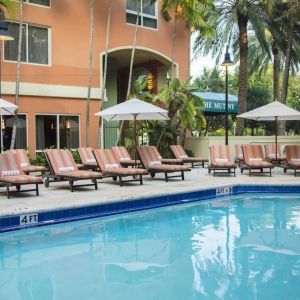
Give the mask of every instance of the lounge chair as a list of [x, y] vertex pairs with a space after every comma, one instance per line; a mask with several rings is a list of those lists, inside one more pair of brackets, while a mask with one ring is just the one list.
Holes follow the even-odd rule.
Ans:
[[258, 170], [261, 172], [260, 173], [264, 173], [264, 169], [269, 169], [268, 173], [272, 176], [272, 172], [273, 164], [269, 162], [264, 159], [264, 157], [263, 150], [261, 145], [247, 144], [243, 145], [242, 144], [243, 153], [245, 161], [245, 166], [249, 171], [249, 177], [252, 174], [258, 173], [259, 172], [250, 172], [253, 170]]
[[93, 153], [93, 149], [90, 147], [80, 147], [82, 148], [77, 148], [77, 151], [78, 153], [84, 169], [95, 170], [99, 169]]
[[[0, 184], [6, 187], [6, 192], [7, 198], [10, 198], [10, 194], [11, 192], [9, 188], [15, 186], [18, 192], [24, 192], [35, 191], [37, 196], [39, 195], [39, 190], [38, 185], [43, 183], [42, 177], [31, 176], [24, 174], [23, 170], [22, 170], [20, 162], [16, 154], [11, 151], [4, 153], [0, 154]], [[21, 185], [35, 185], [34, 189], [21, 190]]]
[[[119, 178], [119, 183], [121, 187], [125, 181], [126, 182], [139, 181], [142, 186], [143, 182], [143, 175], [148, 175], [148, 173], [145, 169], [135, 168], [128, 168], [122, 167], [120, 163], [113, 150], [109, 149], [94, 149], [93, 152], [97, 163], [103, 175], [109, 177], [113, 177], [114, 179]], [[133, 176], [133, 179], [123, 181], [123, 177]], [[134, 178], [137, 177], [137, 179]]]
[[[186, 166], [182, 165], [171, 165], [163, 164], [154, 148], [150, 146], [146, 147], [147, 146], [137, 147], [138, 153], [139, 155], [143, 165], [147, 170], [151, 176], [152, 177], [154, 177], [156, 173], [164, 173], [165, 175], [165, 181], [168, 182], [168, 179], [170, 178], [177, 177], [181, 177], [183, 181], [184, 179], [184, 172], [189, 171], [191, 170]], [[177, 175], [169, 176], [170, 173], [174, 173], [176, 172], [180, 172], [180, 175]]]
[[294, 174], [296, 177], [298, 171], [300, 170], [300, 146], [298, 145], [287, 145], [285, 146], [286, 162], [284, 167], [284, 171], [285, 173], [287, 169], [292, 169], [294, 170]]
[[7, 150], [6, 152], [11, 152], [17, 155], [21, 167], [24, 173], [24, 174], [28, 175], [31, 174], [29, 173], [40, 172], [42, 176], [47, 170], [47, 168], [43, 166], [39, 166], [31, 165], [26, 152], [24, 149], [15, 149], [11, 150]]
[[[96, 190], [98, 189], [97, 180], [103, 177], [100, 172], [87, 171], [83, 170], [79, 170], [70, 151], [61, 149], [47, 149], [49, 150], [44, 150], [45, 156], [49, 166], [50, 171], [50, 175], [45, 175], [45, 187], [49, 187], [49, 182], [69, 181], [70, 187], [72, 193], [75, 187], [94, 186]], [[81, 180], [90, 180], [93, 182], [90, 184], [74, 185], [74, 181], [75, 182]]]
[[112, 149], [115, 155], [119, 161], [121, 165], [121, 166], [126, 167], [133, 166], [137, 166], [141, 165], [141, 164], [140, 160], [136, 159], [132, 159], [126, 148], [123, 146], [113, 146]]
[[[189, 157], [184, 149], [181, 145], [170, 145], [171, 150], [176, 159], [182, 159], [183, 161], [183, 163], [191, 163], [193, 169], [194, 166], [200, 166], [204, 167], [205, 162], [208, 162], [208, 159], [200, 157]], [[199, 163], [201, 164], [196, 164]]]
[[270, 144], [265, 144], [264, 146], [267, 160], [275, 165], [281, 165], [285, 162], [286, 158], [281, 154], [281, 148], [280, 144], [277, 144], [277, 159], [276, 156], [276, 144], [274, 143]]
[[229, 146], [225, 145], [213, 145], [210, 147], [211, 165], [209, 169], [209, 173], [212, 169], [214, 177], [216, 173], [216, 171], [222, 171], [217, 173], [222, 173], [223, 170], [230, 174], [233, 173], [235, 177], [236, 175], [236, 166], [235, 162], [232, 161]]
[[162, 163], [162, 164], [181, 165], [183, 164], [183, 159], [171, 158], [163, 158], [159, 152], [156, 146], [148, 146], [150, 147], [154, 148], [153, 149], [156, 153], [158, 157]]

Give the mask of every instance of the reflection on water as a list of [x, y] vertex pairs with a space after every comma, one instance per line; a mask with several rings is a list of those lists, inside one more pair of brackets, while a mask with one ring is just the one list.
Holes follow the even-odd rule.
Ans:
[[110, 299], [161, 299], [165, 300], [218, 299], [300, 299], [300, 195], [263, 195], [245, 194], [216, 201], [209, 201], [117, 216], [58, 225], [4, 234], [0, 235], [0, 299], [27, 300]]

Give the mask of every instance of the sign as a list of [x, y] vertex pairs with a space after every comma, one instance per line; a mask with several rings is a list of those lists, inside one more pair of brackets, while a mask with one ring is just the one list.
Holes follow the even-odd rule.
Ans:
[[233, 194], [233, 186], [227, 186], [225, 187], [217, 188], [216, 191], [216, 195], [217, 197], [222, 196], [224, 196]]
[[20, 215], [20, 226], [24, 226], [38, 223], [38, 214], [29, 214], [25, 215]]
[[[202, 99], [204, 103], [204, 107], [203, 112], [206, 113], [219, 113], [224, 114], [225, 112], [225, 99], [226, 95], [224, 93], [206, 92], [193, 92], [193, 96], [194, 95]], [[228, 97], [228, 112], [231, 114], [237, 114], [238, 112], [238, 98], [234, 95], [229, 94]]]

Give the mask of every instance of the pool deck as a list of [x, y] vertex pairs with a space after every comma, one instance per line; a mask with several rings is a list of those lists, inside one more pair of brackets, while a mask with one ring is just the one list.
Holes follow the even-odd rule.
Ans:
[[98, 190], [95, 190], [92, 186], [80, 188], [71, 193], [69, 189], [68, 182], [63, 182], [51, 183], [49, 188], [45, 188], [42, 184], [40, 187], [40, 196], [33, 196], [34, 192], [16, 194], [12, 194], [10, 200], [5, 197], [5, 188], [0, 188], [0, 217], [64, 209], [129, 200], [134, 200], [146, 197], [153, 196], [168, 195], [182, 192], [186, 192], [238, 184], [271, 185], [300, 185], [300, 176], [295, 177], [291, 171], [284, 175], [282, 168], [274, 169], [270, 178], [267, 174], [249, 177], [248, 172], [241, 174], [239, 168], [237, 171], [237, 177], [220, 175], [214, 177], [208, 173], [207, 168], [194, 168], [191, 172], [187, 172], [184, 181], [179, 178], [171, 178], [168, 182], [164, 182], [164, 174], [157, 174], [153, 180], [150, 176], [144, 176], [144, 183], [141, 187], [137, 182], [126, 183], [121, 187], [109, 177], [98, 181]]

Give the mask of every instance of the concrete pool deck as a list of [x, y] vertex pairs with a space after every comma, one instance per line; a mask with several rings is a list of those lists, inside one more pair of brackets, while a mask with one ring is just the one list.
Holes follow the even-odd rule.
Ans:
[[40, 196], [34, 196], [34, 192], [17, 194], [12, 194], [10, 199], [6, 199], [5, 188], [0, 188], [0, 217], [56, 210], [108, 203], [129, 200], [135, 200], [145, 197], [167, 195], [176, 193], [193, 191], [229, 185], [244, 184], [267, 185], [300, 185], [300, 177], [293, 176], [293, 171], [288, 171], [285, 175], [281, 168], [274, 169], [270, 178], [267, 174], [249, 177], [248, 172], [241, 174], [239, 168], [236, 176], [219, 175], [214, 178], [212, 174], [208, 174], [207, 168], [194, 168], [191, 172], [187, 172], [184, 181], [179, 178], [171, 178], [169, 182], [164, 182], [164, 174], [159, 174], [153, 179], [148, 176], [144, 176], [144, 186], [137, 183], [126, 183], [121, 187], [109, 177], [98, 181], [98, 190], [95, 190], [92, 186], [80, 188], [71, 193], [67, 182], [50, 183], [50, 188], [45, 188], [42, 184], [40, 187]]

